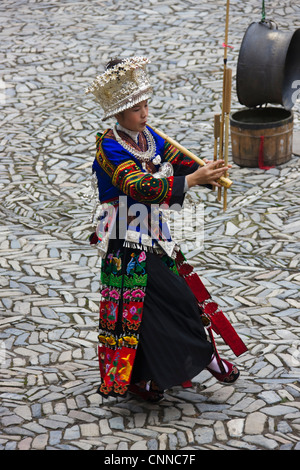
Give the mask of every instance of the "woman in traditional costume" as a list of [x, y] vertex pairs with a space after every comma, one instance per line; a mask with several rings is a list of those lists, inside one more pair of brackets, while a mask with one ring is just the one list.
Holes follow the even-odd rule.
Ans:
[[[179, 248], [171, 237], [161, 209], [182, 207], [186, 191], [197, 184], [218, 186], [217, 180], [229, 169], [212, 162], [201, 168], [147, 126], [148, 104], [152, 91], [146, 69], [149, 60], [141, 56], [127, 59], [111, 61], [102, 75], [98, 76], [87, 91], [93, 94], [104, 110], [104, 120], [114, 116], [118, 123], [112, 128], [96, 136], [97, 151], [93, 167], [93, 174], [97, 184], [97, 193], [101, 206], [97, 214], [98, 224], [97, 230], [91, 237], [91, 243], [96, 243], [102, 256], [99, 346], [98, 350], [101, 381], [98, 391], [103, 397], [124, 396], [128, 391], [148, 400], [157, 402], [163, 398], [163, 392], [173, 386], [190, 384], [190, 380], [206, 368], [221, 382], [233, 383], [240, 374], [234, 365], [219, 357], [212, 339], [208, 340], [203, 323], [203, 315], [208, 319], [207, 311], [220, 312], [198, 277], [186, 262]], [[187, 283], [194, 276], [198, 282]]]

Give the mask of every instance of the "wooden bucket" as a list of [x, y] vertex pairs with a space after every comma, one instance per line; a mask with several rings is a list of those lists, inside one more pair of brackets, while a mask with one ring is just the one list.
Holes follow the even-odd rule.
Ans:
[[275, 166], [280, 165], [290, 160], [292, 155], [293, 137], [293, 112], [282, 108], [267, 107], [261, 108], [244, 109], [232, 114], [230, 120], [231, 135], [232, 153], [233, 161], [241, 167], [254, 167]]

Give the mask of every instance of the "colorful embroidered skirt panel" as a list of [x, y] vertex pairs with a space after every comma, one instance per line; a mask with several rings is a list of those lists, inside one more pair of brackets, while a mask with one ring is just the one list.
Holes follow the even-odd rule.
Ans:
[[99, 345], [98, 349], [100, 370], [102, 383], [98, 390], [103, 396], [114, 395], [124, 395], [128, 387], [139, 341], [139, 335], [147, 281], [146, 264], [146, 255], [144, 251], [114, 247], [111, 243], [108, 255], [102, 260], [101, 277], [101, 291], [102, 299], [100, 303]]

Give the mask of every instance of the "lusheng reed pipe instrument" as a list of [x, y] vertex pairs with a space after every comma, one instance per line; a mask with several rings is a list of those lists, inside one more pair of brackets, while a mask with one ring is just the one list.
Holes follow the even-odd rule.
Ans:
[[[206, 164], [203, 160], [191, 152], [183, 146], [173, 139], [161, 131], [147, 124], [147, 126], [151, 128], [156, 134], [160, 135], [163, 139], [167, 141], [185, 155], [189, 157], [196, 162], [201, 166], [205, 166]], [[231, 187], [232, 183], [232, 181], [227, 177], [221, 176], [217, 181], [221, 186], [227, 189]]]

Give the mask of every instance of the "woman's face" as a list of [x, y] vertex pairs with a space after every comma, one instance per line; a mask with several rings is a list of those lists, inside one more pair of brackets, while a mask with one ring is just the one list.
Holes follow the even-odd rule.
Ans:
[[120, 125], [129, 130], [137, 132], [141, 132], [145, 129], [148, 116], [148, 100], [144, 100], [139, 103], [131, 108], [124, 111], [116, 115], [116, 117]]

